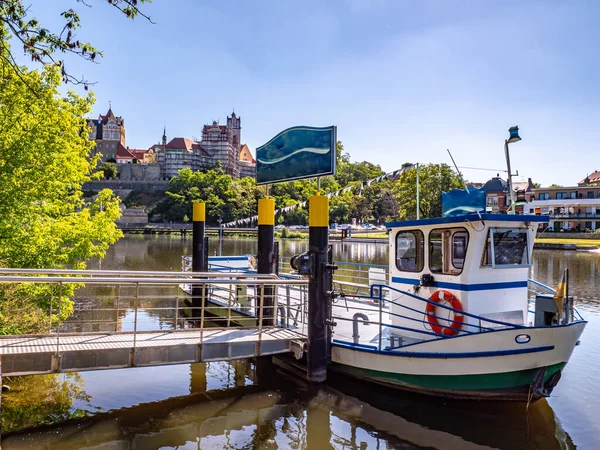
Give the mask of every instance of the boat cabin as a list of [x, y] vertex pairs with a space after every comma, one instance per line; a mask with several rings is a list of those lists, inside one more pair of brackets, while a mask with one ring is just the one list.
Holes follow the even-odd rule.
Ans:
[[[455, 308], [454, 300], [463, 311], [488, 319], [523, 325], [527, 319], [527, 284], [535, 235], [539, 223], [549, 222], [546, 216], [489, 214], [469, 214], [460, 216], [388, 223], [387, 227], [390, 231], [390, 287]], [[428, 304], [414, 297], [392, 290], [390, 294], [391, 300], [408, 308], [404, 308], [391, 304], [391, 323], [396, 327], [393, 332], [408, 338], [425, 339], [425, 335], [413, 330], [421, 328], [431, 332], [430, 324], [423, 322]], [[450, 335], [465, 333], [466, 325], [453, 324], [454, 312], [446, 309], [430, 305], [436, 316], [449, 319], [440, 321], [443, 326], [456, 328]], [[481, 319], [465, 316], [461, 321], [479, 327]], [[439, 330], [433, 329], [439, 334], [444, 334]]]

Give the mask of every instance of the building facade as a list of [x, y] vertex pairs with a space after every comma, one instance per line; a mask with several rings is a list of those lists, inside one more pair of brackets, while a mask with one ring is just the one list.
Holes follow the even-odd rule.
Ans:
[[214, 166], [216, 161], [196, 142], [185, 138], [174, 138], [166, 144], [166, 135], [163, 135], [163, 144], [157, 145], [150, 149], [156, 152], [156, 161], [160, 166], [161, 179], [168, 180], [176, 176], [181, 169], [188, 168], [194, 171], [201, 171]]
[[246, 144], [241, 145], [241, 119], [233, 112], [227, 119], [227, 125], [220, 125], [217, 121], [203, 126], [202, 137], [200, 142], [184, 138], [175, 138], [167, 144], [166, 131], [163, 133], [162, 144], [156, 145], [152, 147], [156, 155], [156, 160], [161, 168], [161, 179], [168, 180], [175, 176], [180, 169], [186, 167], [192, 170], [205, 170], [215, 167], [219, 162], [224, 172], [235, 178], [250, 176], [254, 178], [256, 174], [256, 162]]
[[114, 114], [110, 106], [106, 115], [99, 115], [98, 119], [88, 119], [89, 138], [95, 141], [96, 145], [92, 151], [92, 155], [102, 154], [102, 162], [108, 159], [112, 159], [116, 160], [120, 145], [125, 148], [125, 127], [123, 118]]
[[583, 180], [579, 186], [547, 188], [534, 188], [527, 196], [527, 202], [525, 206], [525, 212], [529, 214], [546, 215], [550, 216], [550, 222], [540, 228], [556, 231], [573, 231], [596, 230], [600, 229], [600, 186], [586, 185]]
[[[511, 205], [511, 198], [508, 187], [507, 181], [498, 176], [489, 180], [483, 185], [486, 190], [486, 212], [491, 213], [505, 213], [509, 212]], [[527, 194], [531, 192], [533, 188], [533, 184], [530, 177], [527, 181], [521, 182], [517, 182], [513, 181], [512, 185], [515, 196], [515, 214], [523, 214], [525, 209], [525, 205], [527, 201]]]

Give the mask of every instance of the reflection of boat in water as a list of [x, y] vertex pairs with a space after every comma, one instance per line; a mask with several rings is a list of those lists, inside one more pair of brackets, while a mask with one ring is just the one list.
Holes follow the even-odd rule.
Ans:
[[[573, 448], [571, 441], [556, 422], [552, 411], [545, 401], [540, 401], [526, 410], [523, 405], [502, 403], [442, 402], [437, 399], [396, 392], [394, 396], [383, 386], [367, 385], [337, 374], [328, 386], [313, 389], [297, 380], [293, 383], [270, 365], [261, 368], [257, 385], [246, 385], [239, 380], [248, 376], [247, 371], [253, 371], [253, 364], [239, 361], [234, 369], [236, 380], [219, 389], [206, 390], [207, 380], [211, 383], [208, 367], [214, 363], [192, 365], [190, 385], [198, 385], [191, 395], [140, 404], [62, 425], [10, 434], [3, 442], [8, 449], [59, 448], [63, 450], [92, 448], [137, 449], [162, 448], [317, 448], [436, 448], [465, 450], [487, 448], [538, 448], [546, 450]], [[229, 370], [221, 363], [222, 368], [211, 376], [224, 376]]]
[[570, 437], [563, 429], [547, 401], [543, 399], [527, 407], [515, 402], [476, 402], [435, 398], [404, 392], [391, 393], [389, 389], [383, 385], [365, 384], [342, 375], [333, 375], [330, 382], [340, 394], [338, 398], [332, 397], [337, 403], [330, 408], [341, 418], [347, 421], [367, 423], [377, 429], [399, 437], [417, 445], [426, 447], [466, 449], [470, 448], [553, 449], [571, 449], [575, 447]]
[[[390, 223], [390, 268], [389, 299], [374, 298], [382, 306], [389, 306], [389, 311], [380, 312], [379, 320], [355, 315], [363, 321], [359, 341], [339, 333], [332, 345], [332, 369], [360, 378], [396, 387], [444, 397], [533, 401], [551, 393], [586, 324], [573, 307], [571, 298], [564, 292], [554, 296], [537, 294], [535, 302], [528, 304], [528, 275], [537, 224], [549, 220], [543, 216], [471, 214], [463, 216]], [[334, 319], [347, 320], [339, 307], [333, 306]]]

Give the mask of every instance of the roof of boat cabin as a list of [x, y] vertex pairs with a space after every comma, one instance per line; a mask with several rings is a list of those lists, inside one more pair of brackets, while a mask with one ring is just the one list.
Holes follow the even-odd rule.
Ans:
[[549, 222], [549, 216], [527, 215], [490, 214], [481, 214], [481, 217], [477, 214], [466, 214], [466, 215], [415, 220], [392, 222], [386, 224], [386, 228], [411, 227], [427, 225], [450, 224], [479, 221], [484, 220], [499, 222], [528, 222], [545, 223]]

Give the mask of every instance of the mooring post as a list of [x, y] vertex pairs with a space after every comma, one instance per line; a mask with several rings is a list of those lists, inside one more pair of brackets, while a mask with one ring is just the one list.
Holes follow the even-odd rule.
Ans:
[[326, 380], [327, 370], [329, 359], [330, 343], [328, 337], [329, 302], [328, 293], [332, 290], [331, 283], [331, 272], [327, 267], [328, 259], [329, 197], [317, 195], [309, 198], [309, 251], [313, 259], [313, 272], [308, 284], [308, 340], [307, 377], [310, 382], [322, 382]]
[[[193, 223], [192, 258], [192, 272], [203, 272], [207, 271], [206, 261], [205, 234], [205, 203], [199, 202], [194, 202], [192, 215]], [[202, 306], [203, 292], [205, 284], [198, 285], [192, 284], [192, 297], [193, 317], [200, 317], [199, 310]]]
[[[274, 222], [275, 218], [274, 207], [275, 203], [273, 198], [268, 198], [258, 199], [258, 228], [257, 232], [258, 236], [257, 269], [257, 273], [262, 274], [276, 273], [273, 266], [274, 254]], [[262, 326], [274, 325], [275, 321], [274, 301], [273, 297], [274, 293], [274, 286], [263, 286], [264, 291], [263, 296]], [[257, 311], [257, 316], [261, 316], [260, 311]], [[259, 298], [262, 296], [258, 293]]]

